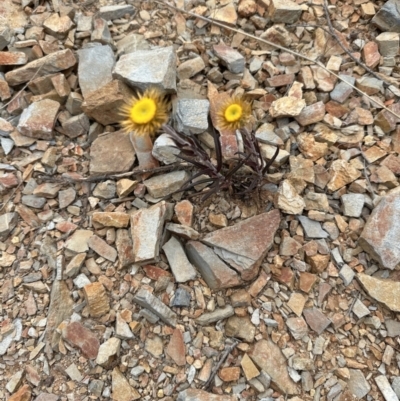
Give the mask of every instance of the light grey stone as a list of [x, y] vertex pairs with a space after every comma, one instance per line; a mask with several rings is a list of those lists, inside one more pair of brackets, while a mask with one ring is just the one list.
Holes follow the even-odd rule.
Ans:
[[398, 398], [399, 396], [400, 398], [400, 376], [395, 376], [392, 382], [392, 387], [395, 392]]
[[134, 336], [132, 332], [129, 327], [128, 323], [121, 317], [120, 313], [117, 313], [116, 317], [116, 321], [115, 332], [116, 337], [127, 340], [130, 339], [134, 338]]
[[91, 41], [93, 42], [97, 42], [106, 45], [106, 44], [110, 44], [113, 42], [111, 34], [108, 25], [107, 21], [101, 18], [96, 18], [94, 21], [94, 28], [91, 35]]
[[172, 236], [168, 242], [162, 247], [166, 255], [171, 269], [176, 281], [182, 283], [195, 279], [197, 275], [196, 271], [192, 264], [188, 260], [181, 243], [179, 240]]
[[167, 215], [167, 204], [163, 201], [149, 208], [139, 210], [131, 214], [131, 232], [133, 243], [133, 252], [135, 260], [135, 263], [142, 264], [150, 263], [159, 259], [159, 250], [161, 237], [164, 225]]
[[343, 206], [344, 215], [350, 217], [360, 217], [364, 206], [365, 201], [365, 197], [364, 194], [356, 194], [348, 193], [350, 194], [345, 194], [341, 196], [341, 199]]
[[305, 216], [297, 216], [297, 217], [301, 224], [304, 230], [307, 237], [311, 239], [316, 238], [326, 238], [328, 237], [328, 233], [322, 229], [321, 225], [319, 222], [312, 220]]
[[361, 370], [351, 369], [349, 369], [350, 373], [350, 378], [348, 382], [348, 387], [351, 393], [353, 394], [360, 399], [361, 399], [366, 395], [367, 395], [371, 388], [369, 384], [365, 378], [364, 375]]
[[83, 378], [82, 374], [81, 373], [75, 364], [73, 363], [65, 369], [65, 371], [72, 380], [80, 382]]
[[395, 337], [400, 336], [400, 322], [391, 319], [387, 319], [386, 321], [385, 319], [385, 324], [387, 331], [389, 337]]
[[135, 9], [132, 5], [128, 5], [124, 4], [126, 5], [112, 5], [100, 7], [100, 9], [97, 14], [98, 17], [107, 20], [111, 20], [118, 19], [123, 17], [127, 14], [131, 15], [134, 14]]
[[177, 104], [176, 121], [176, 127], [179, 132], [182, 132], [188, 135], [193, 134], [200, 134], [208, 129], [208, 119], [210, 104], [208, 100], [204, 99], [180, 99]]
[[241, 53], [231, 47], [224, 44], [225, 43], [221, 43], [213, 47], [215, 55], [225, 64], [229, 71], [235, 74], [243, 73], [245, 66], [245, 60]]
[[114, 78], [119, 79], [131, 86], [144, 90], [149, 86], [153, 86], [168, 93], [176, 93], [176, 53], [173, 47], [166, 47], [152, 50], [140, 50], [121, 56], [114, 69], [113, 74]]
[[13, 34], [12, 30], [9, 27], [5, 26], [1, 26], [0, 29], [0, 50], [1, 52], [4, 48], [10, 44]]
[[149, 50], [150, 46], [149, 42], [145, 40], [144, 36], [136, 33], [128, 33], [123, 39], [119, 40], [116, 44], [118, 51], [119, 56], [130, 53], [140, 50]]
[[10, 379], [8, 381], [6, 385], [6, 389], [12, 394], [15, 392], [20, 385], [22, 381], [25, 372], [23, 371], [25, 370], [21, 370], [12, 375]]
[[183, 288], [179, 287], [176, 289], [175, 294], [173, 301], [171, 302], [171, 306], [182, 307], [188, 307], [190, 306], [191, 296], [189, 292]]
[[1, 146], [3, 149], [5, 155], [8, 155], [11, 151], [13, 149], [14, 145], [15, 144], [13, 140], [9, 138], [1, 137], [0, 140]]
[[230, 317], [234, 315], [234, 310], [232, 306], [231, 305], [227, 305], [223, 308], [219, 308], [215, 310], [212, 312], [202, 314], [199, 318], [196, 319], [196, 322], [202, 326], [210, 324]]
[[360, 319], [370, 314], [370, 312], [368, 308], [358, 299], [355, 302], [352, 310], [356, 316]]
[[38, 209], [42, 209], [46, 202], [46, 200], [44, 197], [40, 197], [33, 195], [23, 195], [21, 199], [22, 203], [27, 206]]
[[153, 147], [152, 153], [153, 157], [167, 165], [177, 162], [180, 159], [176, 156], [180, 154], [180, 151], [173, 139], [172, 139], [168, 134], [164, 133], [158, 136], [154, 142]]
[[176, 235], [185, 239], [190, 239], [195, 240], [199, 239], [200, 235], [197, 231], [190, 227], [179, 224], [171, 223], [166, 224], [166, 229], [172, 233], [176, 234]]
[[103, 86], [112, 81], [112, 70], [115, 64], [115, 56], [110, 46], [106, 45], [102, 46], [95, 46], [78, 50], [79, 59], [78, 72], [79, 84], [84, 98], [88, 96], [91, 93], [99, 89]]
[[77, 22], [77, 26], [76, 31], [78, 32], [91, 31], [92, 29], [92, 25], [93, 17], [90, 15], [87, 16], [83, 14], [80, 14], [76, 16]]
[[393, 57], [397, 56], [399, 49], [399, 33], [393, 32], [384, 32], [379, 35], [375, 39], [378, 44], [380, 54], [384, 57]]
[[270, 145], [283, 145], [283, 142], [281, 138], [277, 135], [276, 135], [274, 131], [275, 127], [273, 124], [268, 123], [264, 123], [256, 130], [255, 135], [258, 141]]
[[199, 271], [202, 277], [210, 288], [216, 290], [237, 286], [241, 283], [240, 277], [236, 271], [232, 269], [219, 258], [211, 248], [197, 241], [188, 241], [186, 245], [186, 251], [190, 260], [196, 267]]
[[[225, 395], [218, 395], [214, 394], [198, 389], [189, 388], [180, 392], [179, 392], [178, 396], [177, 401], [237, 401], [237, 397], [233, 396]], [[187, 382], [191, 383], [192, 382], [196, 373], [196, 369], [191, 365], [193, 369], [189, 371]], [[193, 374], [193, 378], [188, 378]]]
[[196, 57], [191, 59], [190, 59], [181, 63], [177, 69], [177, 73], [180, 80], [187, 79], [192, 77], [201, 71], [205, 68], [205, 64], [203, 58], [201, 57]]
[[82, 289], [86, 285], [91, 283], [91, 282], [87, 276], [85, 274], [81, 273], [73, 280], [74, 283], [77, 288]]
[[156, 323], [160, 320], [158, 316], [146, 309], [142, 309], [139, 313], [140, 318], [141, 317], [144, 317], [149, 323], [154, 324]]
[[341, 268], [339, 272], [339, 276], [343, 281], [345, 286], [348, 286], [352, 281], [355, 275], [355, 272], [346, 264], [344, 264], [342, 268]]
[[349, 86], [346, 82], [350, 83], [353, 86], [355, 82], [355, 78], [351, 76], [347, 75], [339, 74], [340, 78], [344, 80], [345, 82], [341, 81], [338, 82], [330, 93], [330, 99], [340, 103], [344, 103], [353, 92], [353, 88]]
[[174, 171], [170, 173], [154, 176], [144, 181], [143, 184], [145, 185], [148, 192], [152, 197], [156, 199], [161, 198], [167, 196], [180, 189], [183, 185], [189, 178], [188, 172], [183, 170], [178, 171]]
[[386, 401], [399, 401], [399, 399], [394, 391], [390, 385], [390, 384], [386, 376], [383, 375], [375, 377], [375, 381], [377, 385], [384, 397]]
[[400, 0], [389, 0], [383, 5], [376, 15], [372, 18], [372, 23], [376, 25], [383, 31], [400, 32]]
[[96, 360], [96, 363], [101, 366], [106, 367], [110, 364], [119, 356], [121, 342], [120, 338], [112, 337], [100, 345], [98, 353]]
[[160, 300], [148, 291], [144, 289], [140, 289], [135, 295], [133, 299], [137, 304], [149, 310], [156, 315], [163, 321], [175, 328], [177, 321], [177, 315]]
[[0, 238], [4, 240], [15, 227], [17, 223], [18, 219], [18, 215], [14, 212], [9, 212], [11, 213], [6, 213], [1, 215], [0, 218]]

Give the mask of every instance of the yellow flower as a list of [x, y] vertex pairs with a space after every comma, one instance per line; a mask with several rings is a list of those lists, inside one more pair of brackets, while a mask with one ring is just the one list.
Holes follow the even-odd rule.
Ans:
[[248, 123], [251, 113], [251, 105], [238, 96], [234, 96], [224, 103], [217, 112], [217, 120], [218, 128], [222, 129], [235, 130], [242, 128]]
[[160, 127], [168, 121], [168, 114], [169, 104], [164, 95], [157, 88], [149, 88], [144, 91], [144, 93], [133, 97], [122, 107], [121, 112], [123, 119], [121, 122], [122, 127], [128, 132], [132, 131], [137, 135], [154, 135]]

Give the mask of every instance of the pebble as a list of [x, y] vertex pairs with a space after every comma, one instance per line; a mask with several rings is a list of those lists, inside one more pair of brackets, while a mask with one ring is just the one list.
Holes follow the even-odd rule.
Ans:
[[234, 310], [232, 306], [231, 305], [227, 305], [223, 308], [219, 308], [212, 312], [202, 314], [196, 321], [199, 324], [203, 326], [225, 319], [231, 316], [233, 316], [234, 312]]
[[213, 46], [214, 53], [223, 63], [227, 67], [229, 71], [235, 74], [239, 74], [244, 72], [245, 64], [245, 60], [241, 53], [231, 47], [224, 44], [225, 43], [221, 43]]
[[196, 134], [200, 134], [208, 129], [208, 117], [210, 106], [209, 100], [203, 99], [180, 99], [177, 103], [177, 107], [175, 119], [176, 121], [176, 128], [179, 132], [183, 132], [187, 135]]

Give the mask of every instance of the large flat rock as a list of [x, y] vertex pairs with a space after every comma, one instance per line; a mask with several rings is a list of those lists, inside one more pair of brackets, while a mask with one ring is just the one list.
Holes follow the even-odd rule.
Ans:
[[246, 281], [251, 280], [257, 275], [259, 266], [273, 243], [275, 233], [279, 226], [280, 222], [280, 213], [277, 209], [270, 212], [261, 214], [242, 221], [232, 226], [215, 231], [207, 235], [203, 238], [202, 242], [212, 247], [218, 256], [240, 273], [242, 279]]
[[364, 250], [369, 253], [371, 257], [378, 261], [384, 267], [392, 270], [400, 263], [400, 224], [398, 224], [398, 217], [400, 213], [400, 193], [394, 193], [383, 198], [380, 202], [374, 209], [368, 219], [359, 239], [359, 243]]

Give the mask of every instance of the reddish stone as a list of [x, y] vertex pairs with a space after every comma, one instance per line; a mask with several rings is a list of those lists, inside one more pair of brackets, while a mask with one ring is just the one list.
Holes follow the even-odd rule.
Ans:
[[299, 288], [303, 291], [307, 293], [309, 293], [314, 285], [317, 279], [317, 275], [306, 272], [301, 272], [300, 275]]
[[267, 79], [267, 86], [274, 87], [279, 87], [289, 85], [293, 83], [295, 78], [294, 74], [285, 74], [281, 75], [277, 75]]
[[334, 101], [329, 101], [329, 102], [325, 104], [326, 112], [330, 114], [335, 117], [340, 118], [350, 111], [348, 108]]
[[273, 276], [277, 279], [276, 280], [292, 289], [294, 284], [294, 274], [290, 267], [283, 267], [279, 275], [275, 275]]
[[81, 323], [77, 322], [72, 322], [66, 326], [63, 330], [62, 335], [65, 340], [72, 345], [80, 349], [83, 355], [87, 358], [92, 359], [96, 359], [99, 349], [100, 345], [99, 341], [95, 335], [89, 330], [84, 327]]
[[218, 376], [225, 382], [237, 381], [240, 377], [240, 368], [238, 367], [225, 367], [227, 368], [223, 368], [219, 371]]
[[15, 393], [9, 398], [8, 397], [8, 401], [27, 401], [31, 400], [31, 390], [29, 386], [30, 385], [25, 384]]
[[0, 178], [0, 185], [7, 189], [18, 186], [19, 181], [18, 183], [18, 179], [14, 174], [10, 173], [8, 173], [1, 177]]
[[178, 202], [175, 206], [174, 210], [180, 224], [191, 227], [193, 223], [193, 205], [190, 201], [186, 200], [185, 200]]
[[22, 52], [0, 52], [0, 65], [23, 65], [27, 63], [28, 59], [26, 54]]
[[76, 229], [78, 226], [68, 221], [64, 221], [56, 224], [56, 229], [64, 233], [71, 233], [76, 230]]
[[301, 126], [305, 126], [311, 124], [321, 121], [322, 121], [325, 115], [325, 104], [322, 102], [318, 102], [306, 107], [305, 107], [297, 117], [294, 117]]
[[36, 214], [28, 207], [22, 204], [20, 204], [16, 206], [16, 211], [20, 216], [29, 226], [34, 227], [38, 227], [40, 226], [40, 222]]
[[186, 364], [186, 360], [185, 356], [186, 352], [185, 345], [182, 332], [178, 329], [175, 329], [172, 335], [166, 351], [166, 352], [173, 360], [178, 366], [183, 366]]
[[150, 265], [146, 265], [142, 267], [144, 268], [143, 269], [147, 277], [148, 277], [153, 280], [157, 281], [160, 277], [170, 277], [171, 275], [170, 273], [156, 266]]
[[393, 155], [395, 154], [391, 154], [383, 160], [380, 164], [382, 166], [384, 166], [390, 169], [394, 174], [399, 175], [400, 175], [400, 157]]
[[313, 330], [319, 334], [321, 334], [331, 323], [331, 321], [318, 309], [314, 307], [313, 308], [305, 309], [303, 312], [304, 317], [307, 323], [310, 327]]
[[379, 65], [380, 59], [381, 56], [379, 52], [377, 43], [375, 42], [367, 42], [364, 47], [362, 53], [363, 53], [363, 57], [366, 65], [371, 68], [374, 68]]

